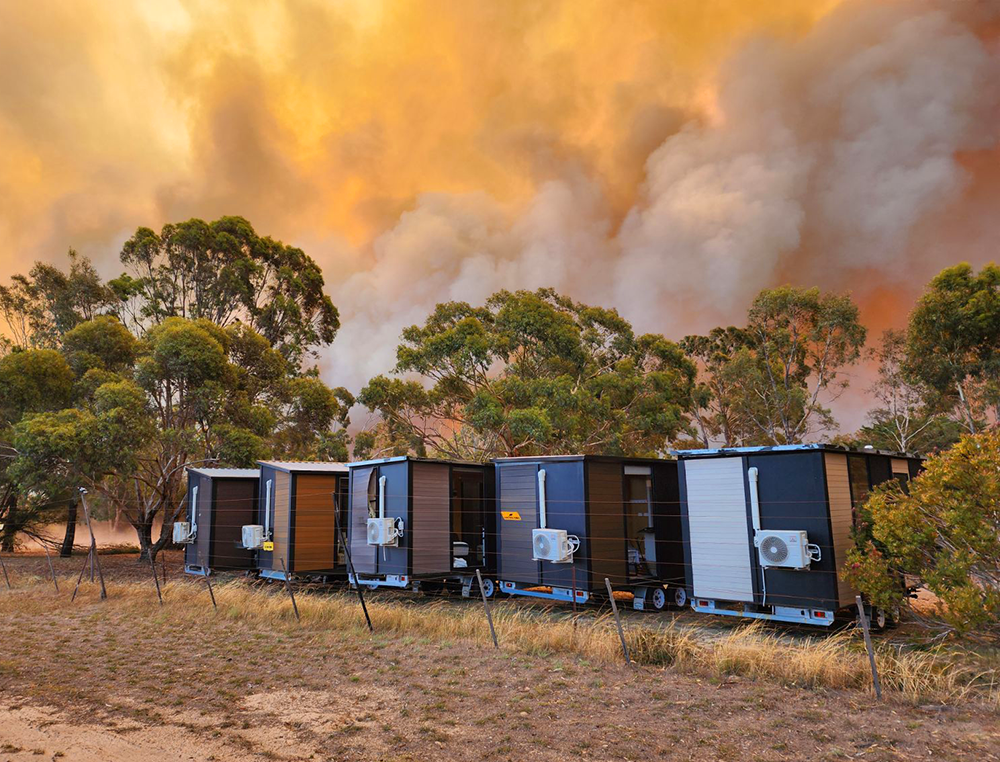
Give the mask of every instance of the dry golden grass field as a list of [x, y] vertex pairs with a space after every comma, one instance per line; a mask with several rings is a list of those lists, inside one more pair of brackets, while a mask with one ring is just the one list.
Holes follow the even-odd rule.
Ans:
[[888, 638], [877, 644], [887, 700], [876, 703], [864, 653], [852, 631], [820, 637], [681, 616], [629, 615], [625, 624], [636, 666], [625, 666], [613, 624], [605, 614], [591, 611], [574, 618], [564, 610], [498, 601], [494, 610], [501, 649], [494, 652], [481, 606], [477, 602], [375, 594], [369, 600], [376, 633], [368, 635], [356, 599], [346, 591], [299, 590], [300, 624], [282, 587], [220, 577], [214, 589], [220, 608], [214, 613], [204, 583], [181, 576], [179, 554], [170, 553], [164, 606], [158, 604], [150, 570], [130, 555], [101, 556], [111, 597], [104, 603], [86, 580], [75, 603], [68, 600], [83, 558], [56, 561], [62, 591], [54, 592], [43, 557], [5, 557], [14, 590], [0, 586], [0, 762], [39, 760], [134, 762], [188, 760], [699, 760], [1000, 760], [1000, 690], [996, 655], [901, 648]]

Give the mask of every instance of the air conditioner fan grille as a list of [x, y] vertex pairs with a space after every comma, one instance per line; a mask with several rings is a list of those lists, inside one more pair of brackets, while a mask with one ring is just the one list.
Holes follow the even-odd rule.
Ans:
[[762, 556], [770, 563], [781, 563], [787, 559], [789, 552], [787, 544], [780, 538], [772, 535], [765, 538], [760, 547]]

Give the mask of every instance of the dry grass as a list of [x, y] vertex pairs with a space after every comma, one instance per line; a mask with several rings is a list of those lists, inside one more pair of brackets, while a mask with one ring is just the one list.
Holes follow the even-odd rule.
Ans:
[[[868, 659], [859, 638], [851, 631], [792, 641], [757, 622], [741, 626], [719, 639], [706, 639], [690, 628], [670, 624], [660, 627], [629, 623], [625, 636], [634, 662], [641, 665], [669, 665], [688, 673], [721, 677], [736, 675], [774, 680], [801, 686], [872, 691]], [[941, 648], [927, 652], [882, 643], [878, 645], [877, 662], [886, 694], [911, 703], [947, 703], [972, 702], [1000, 710], [1000, 670], [980, 655]], [[614, 663], [622, 660], [620, 641], [610, 616], [594, 618], [592, 614], [570, 617], [545, 615], [512, 602], [498, 601], [493, 607], [493, 617], [502, 650], [537, 655], [572, 654], [596, 663]], [[301, 627], [307, 631], [340, 632], [346, 637], [365, 634], [365, 623], [356, 599], [351, 593], [300, 594], [297, 599], [302, 622], [296, 624], [290, 601], [281, 587], [253, 587], [240, 580], [214, 585], [220, 618], [280, 629]], [[368, 606], [376, 633], [440, 642], [469, 641], [493, 647], [481, 607], [443, 602], [421, 603], [380, 600], [374, 595]], [[114, 583], [107, 605], [137, 617], [156, 616], [180, 625], [211, 616], [205, 585], [186, 580], [170, 582], [164, 589], [165, 605], [160, 610], [150, 583]], [[9, 607], [42, 613], [63, 600], [75, 579], [64, 581], [62, 597], [56, 598], [49, 582], [41, 578], [21, 578], [18, 594], [0, 597], [0, 612]], [[86, 586], [80, 594], [87, 599], [96, 599], [96, 587]]]

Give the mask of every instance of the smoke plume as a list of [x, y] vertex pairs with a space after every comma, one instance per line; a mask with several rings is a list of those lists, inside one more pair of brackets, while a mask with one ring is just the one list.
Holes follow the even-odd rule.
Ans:
[[117, 274], [117, 248], [135, 228], [194, 216], [245, 215], [260, 231], [302, 246], [321, 263], [345, 327], [320, 362], [326, 380], [358, 389], [369, 376], [392, 368], [399, 331], [446, 298], [480, 302], [496, 289], [552, 286], [579, 299], [616, 307], [641, 329], [676, 337], [740, 319], [758, 289], [786, 282], [852, 291], [872, 329], [900, 324], [923, 283], [945, 264], [990, 260], [1000, 227], [1000, 3], [947, 0], [623, 3], [592, 2], [247, 3], [230, 0], [167, 0], [130, 9], [83, 0], [77, 3], [7, 4], [0, 14], [0, 275], [22, 271], [34, 257], [56, 262], [70, 245], [92, 256], [107, 275]]

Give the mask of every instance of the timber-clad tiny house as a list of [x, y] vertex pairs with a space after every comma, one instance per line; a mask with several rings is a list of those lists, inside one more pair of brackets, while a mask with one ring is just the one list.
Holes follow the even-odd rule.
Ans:
[[337, 536], [337, 527], [334, 514], [334, 492], [340, 497], [339, 503], [343, 505], [347, 487], [348, 467], [343, 463], [261, 461], [257, 525], [245, 528], [244, 545], [257, 548], [258, 569], [262, 577], [282, 579], [285, 574], [331, 576], [344, 573], [344, 560]]
[[830, 626], [838, 611], [854, 605], [856, 592], [840, 576], [853, 540], [854, 510], [874, 487], [893, 478], [905, 483], [918, 475], [922, 460], [910, 455], [870, 450], [854, 450], [826, 444], [679, 451], [681, 507], [687, 583], [695, 611]]
[[201, 575], [217, 571], [247, 570], [254, 568], [254, 552], [244, 548], [241, 541], [242, 526], [254, 520], [260, 471], [255, 469], [207, 468], [187, 468], [188, 484], [187, 498], [188, 508], [188, 521], [181, 524], [180, 530], [175, 524], [175, 539], [185, 545], [185, 572]]
[[357, 576], [351, 580], [368, 586], [412, 587], [448, 581], [462, 584], [463, 595], [470, 593], [477, 568], [483, 574], [488, 594], [492, 594], [493, 582], [494, 486], [493, 465], [401, 456], [350, 463], [349, 516], [351, 558]]
[[497, 575], [502, 593], [584, 602], [595, 595], [607, 597], [605, 578], [616, 588], [633, 591], [635, 609], [662, 609], [670, 599], [683, 606], [685, 592], [676, 461], [595, 456], [555, 456], [496, 459], [498, 531]]

